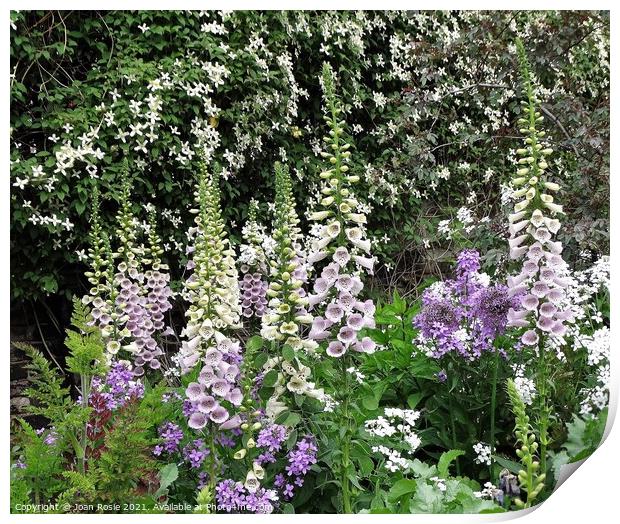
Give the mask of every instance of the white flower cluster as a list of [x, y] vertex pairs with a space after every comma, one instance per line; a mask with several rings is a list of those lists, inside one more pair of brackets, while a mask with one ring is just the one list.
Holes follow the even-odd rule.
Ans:
[[480, 491], [474, 492], [474, 496], [481, 499], [493, 500], [500, 496], [504, 493], [499, 489], [491, 482], [486, 482], [483, 489]]
[[357, 382], [361, 384], [363, 383], [366, 376], [362, 373], [356, 368], [352, 366], [352, 367], [347, 368], [347, 372], [352, 374]]
[[[420, 411], [396, 408], [385, 408], [383, 416], [380, 416], [375, 419], [367, 420], [364, 425], [365, 431], [374, 437], [378, 437], [385, 440], [381, 443], [372, 447], [373, 452], [381, 453], [386, 459], [385, 467], [392, 472], [406, 469], [410, 461], [402, 456], [402, 452], [406, 451], [411, 456], [421, 444], [421, 440], [414, 430], [416, 422], [420, 416]], [[395, 446], [388, 447], [392, 437], [395, 438], [394, 444], [403, 442], [407, 445], [407, 449], [403, 451], [397, 449], [393, 449]]]
[[446, 480], [438, 477], [434, 476], [429, 478], [430, 481], [434, 482], [435, 486], [439, 491], [444, 492], [447, 490]]
[[473, 446], [473, 449], [476, 454], [475, 463], [480, 464], [491, 465], [492, 458], [491, 455], [491, 446], [483, 442], [479, 442]]
[[595, 331], [592, 335], [582, 335], [575, 341], [575, 345], [581, 348], [585, 347], [588, 355], [588, 364], [594, 368], [593, 373], [596, 382], [593, 386], [584, 388], [579, 392], [582, 397], [580, 409], [582, 415], [592, 414], [603, 409], [608, 405], [609, 399], [610, 370], [609, 366], [610, 348], [610, 329], [605, 326]]
[[386, 459], [385, 467], [389, 472], [404, 471], [409, 467], [409, 459], [404, 458], [401, 453], [397, 450], [389, 448], [383, 445], [376, 446], [372, 446], [372, 451], [376, 453], [381, 453]]
[[531, 405], [536, 395], [536, 388], [534, 380], [527, 377], [525, 372], [526, 368], [524, 364], [521, 364], [513, 366], [514, 378], [514, 384], [523, 401], [527, 405]]
[[515, 386], [525, 405], [531, 405], [536, 395], [536, 388], [535, 383], [533, 380], [523, 376], [517, 376], [514, 380]]

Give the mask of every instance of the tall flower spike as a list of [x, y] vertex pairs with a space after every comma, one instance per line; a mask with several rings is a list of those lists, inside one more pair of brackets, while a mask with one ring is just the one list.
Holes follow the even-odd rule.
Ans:
[[[100, 220], [100, 197], [99, 190], [96, 185], [92, 193], [92, 208], [90, 220], [90, 231], [89, 235], [90, 245], [88, 255], [90, 262], [90, 270], [84, 273], [92, 287], [88, 294], [83, 297], [82, 302], [91, 306], [90, 312], [92, 319], [91, 324], [97, 326], [102, 330], [102, 334], [108, 338], [112, 331], [112, 318], [116, 313], [114, 303], [108, 302], [108, 293], [112, 287], [113, 273], [113, 263], [111, 257], [108, 237], [103, 230]], [[120, 347], [120, 343], [113, 340], [114, 344], [109, 345], [107, 356], [111, 357]]]
[[[314, 341], [305, 339], [302, 333], [304, 326], [312, 323], [312, 317], [307, 310], [308, 301], [304, 287], [307, 277], [305, 258], [301, 245], [302, 238], [292, 190], [292, 184], [288, 170], [277, 162], [275, 166], [276, 185], [275, 212], [273, 238], [275, 242], [274, 255], [270, 263], [271, 269], [267, 294], [269, 298], [268, 309], [262, 318], [261, 336], [265, 339], [271, 341], [273, 354], [263, 367], [263, 373], [275, 368], [279, 371], [273, 395], [267, 404], [267, 414], [271, 417], [284, 407], [279, 399], [287, 390], [295, 394], [302, 394], [317, 397], [323, 395], [310, 380], [311, 371], [309, 367], [303, 364], [307, 353], [312, 353], [319, 345]], [[291, 348], [290, 352], [283, 351], [285, 346]]]
[[366, 217], [354, 195], [353, 187], [359, 180], [359, 176], [350, 174], [350, 145], [345, 134], [345, 123], [342, 119], [343, 110], [335, 92], [333, 73], [329, 65], [324, 64], [322, 82], [327, 113], [325, 117], [330, 132], [324, 139], [326, 150], [320, 154], [330, 165], [319, 175], [322, 179], [320, 209], [310, 214], [310, 218], [321, 223], [317, 237], [311, 244], [310, 260], [315, 263], [324, 260], [322, 269], [314, 283], [313, 293], [308, 297], [310, 306], [321, 312], [323, 316], [316, 316], [309, 336], [315, 341], [332, 339], [327, 348], [327, 355], [334, 357], [340, 357], [351, 349], [358, 352], [372, 352], [375, 346], [369, 337], [359, 338], [361, 328], [374, 326], [374, 304], [370, 300], [362, 301], [357, 298], [364, 287], [360, 276], [365, 272], [372, 274], [374, 259], [370, 255], [370, 242], [366, 237], [365, 225]]
[[523, 188], [515, 191], [514, 196], [517, 201], [513, 214], [509, 217], [510, 227], [510, 257], [515, 260], [523, 260], [520, 273], [508, 280], [512, 295], [521, 296], [521, 307], [510, 311], [508, 325], [512, 327], [529, 327], [522, 336], [522, 342], [529, 346], [538, 345], [539, 341], [547, 335], [561, 337], [566, 331], [565, 321], [569, 320], [570, 315], [556, 307], [564, 296], [565, 281], [560, 277], [565, 265], [561, 256], [562, 244], [552, 239], [562, 225], [556, 217], [564, 212], [547, 191], [557, 191], [559, 185], [549, 180], [547, 158], [553, 151], [543, 144], [545, 133], [538, 128], [543, 118], [536, 108], [539, 102], [534, 94], [530, 69], [522, 42], [517, 39], [517, 48], [521, 65], [524, 89], [527, 100], [522, 103], [524, 115], [517, 122], [522, 126], [520, 130], [525, 136], [524, 147], [517, 150], [519, 166], [512, 185]]
[[265, 234], [264, 229], [258, 222], [258, 202], [252, 198], [249, 207], [247, 221], [241, 233], [245, 243], [241, 246], [239, 255], [240, 271], [243, 275], [240, 281], [243, 317], [249, 319], [254, 318], [261, 318], [265, 311], [267, 304], [267, 281], [268, 269], [267, 258], [263, 246]]
[[263, 319], [261, 334], [263, 338], [288, 345], [297, 350], [304, 346], [300, 335], [303, 324], [308, 324], [313, 320], [306, 311], [307, 301], [303, 285], [307, 277], [304, 267], [301, 263], [299, 241], [301, 234], [298, 226], [299, 220], [296, 212], [289, 173], [279, 162], [275, 164], [276, 185], [275, 218], [273, 237], [276, 243], [274, 260], [270, 261], [271, 270], [269, 288], [267, 292], [269, 299], [269, 308]]
[[[164, 252], [159, 246], [159, 238], [156, 232], [154, 210], [148, 206], [150, 224], [148, 228], [149, 246], [138, 243], [140, 235], [138, 227], [139, 223], [133, 212], [130, 198], [131, 181], [128, 175], [128, 165], [126, 160], [124, 164], [121, 204], [117, 217], [118, 224], [117, 235], [120, 242], [117, 251], [114, 255], [119, 261], [114, 279], [114, 287], [120, 290], [115, 300], [118, 311], [122, 312], [121, 321], [123, 327], [122, 336], [129, 339], [129, 343], [121, 346], [132, 354], [135, 367], [133, 373], [138, 376], [143, 374], [146, 367], [158, 370], [161, 366], [160, 360], [163, 351], [155, 335], [165, 328], [164, 313], [172, 307], [170, 300], [172, 293], [168, 285], [169, 276], [160, 270], [162, 265], [159, 256]], [[150, 264], [154, 269], [145, 269]]]
[[572, 311], [561, 307], [568, 281], [560, 277], [566, 270], [566, 264], [561, 257], [562, 243], [553, 239], [561, 225], [556, 216], [563, 214], [562, 208], [547, 191], [556, 192], [560, 186], [549, 179], [547, 158], [553, 151], [543, 143], [545, 133], [537, 128], [543, 119], [536, 107], [539, 102], [534, 94], [530, 69], [522, 42], [518, 39], [516, 43], [522, 72], [524, 92], [528, 100], [522, 101], [523, 115], [518, 121], [525, 136], [525, 146], [517, 151], [519, 167], [512, 183], [517, 187], [523, 187], [513, 194], [518, 201], [515, 205], [514, 212], [509, 218], [510, 226], [510, 257], [515, 260], [523, 260], [520, 273], [507, 279], [511, 294], [520, 298], [520, 307], [508, 311], [508, 327], [524, 328], [520, 341], [526, 346], [533, 346], [538, 350], [537, 377], [538, 433], [540, 441], [541, 471], [546, 472], [546, 453], [550, 412], [546, 398], [548, 385], [546, 347], [550, 341], [562, 342], [567, 329], [565, 322], [572, 321]]
[[[92, 287], [89, 291], [88, 295], [84, 296], [82, 300], [84, 304], [90, 304], [97, 299], [97, 304], [101, 304], [101, 299], [106, 289], [105, 276], [106, 278], [106, 268], [109, 262], [106, 258], [104, 235], [100, 221], [100, 197], [98, 187], [95, 186], [92, 193], [92, 200], [90, 222], [88, 258], [90, 262], [90, 270], [84, 273]], [[98, 313], [96, 313], [95, 322], [99, 317]]]
[[198, 189], [195, 194], [199, 209], [193, 211], [197, 214], [195, 221], [196, 226], [191, 233], [195, 238], [195, 246], [188, 251], [193, 252], [192, 266], [195, 271], [185, 283], [184, 297], [190, 304], [186, 313], [187, 323], [181, 334], [184, 339], [178, 358], [182, 374], [187, 373], [197, 366], [202, 366], [196, 382], [190, 383], [185, 391], [187, 399], [185, 412], [189, 419], [189, 425], [194, 429], [203, 429], [209, 422], [219, 425], [230, 419], [232, 407], [241, 405], [243, 395], [239, 387], [241, 358], [240, 342], [230, 337], [233, 331], [240, 327], [241, 308], [239, 301], [238, 275], [234, 259], [234, 252], [227, 238], [221, 214], [217, 174], [209, 174], [204, 160], [200, 165]]

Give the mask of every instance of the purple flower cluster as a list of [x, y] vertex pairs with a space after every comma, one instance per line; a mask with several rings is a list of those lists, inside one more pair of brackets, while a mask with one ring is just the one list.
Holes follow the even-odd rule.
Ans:
[[125, 326], [129, 331], [133, 339], [136, 349], [134, 360], [135, 367], [134, 372], [138, 376], [143, 374], [146, 364], [152, 369], [158, 369], [161, 365], [158, 359], [164, 354], [154, 337], [155, 333], [165, 329], [164, 313], [172, 307], [171, 300], [172, 292], [169, 286], [169, 275], [158, 271], [150, 270], [143, 274], [132, 267], [126, 274], [122, 272], [117, 273], [116, 280], [121, 290], [116, 300], [117, 306], [125, 313], [127, 320]]
[[242, 313], [245, 318], [257, 317], [260, 318], [264, 313], [268, 303], [267, 296], [268, 284], [261, 274], [257, 272], [255, 273], [246, 273], [240, 282]]
[[349, 349], [364, 353], [372, 352], [375, 348], [375, 343], [368, 337], [359, 338], [359, 333], [364, 327], [375, 327], [374, 317], [375, 307], [372, 300], [361, 301], [356, 298], [363, 288], [363, 284], [359, 276], [341, 272], [346, 266], [351, 258], [346, 248], [338, 247], [333, 254], [333, 261], [324, 267], [319, 277], [315, 280], [313, 289], [314, 293], [308, 297], [311, 307], [327, 300], [324, 316], [315, 316], [308, 337], [317, 342], [333, 337], [332, 330], [336, 335], [336, 340], [332, 340], [327, 346], [327, 354], [333, 357], [340, 357]]
[[183, 448], [183, 456], [186, 461], [189, 462], [190, 466], [195, 469], [200, 468], [206, 458], [210, 452], [205, 443], [202, 439], [196, 439], [191, 442]]
[[104, 400], [105, 408], [109, 410], [114, 410], [123, 406], [128, 402], [132, 400], [142, 398], [144, 394], [144, 385], [136, 379], [136, 375], [127, 365], [120, 362], [113, 362], [103, 381], [98, 377], [94, 377], [92, 381], [92, 392], [97, 394]]
[[[573, 313], [568, 309], [562, 310], [561, 303], [566, 295], [564, 290], [569, 283], [561, 277], [560, 273], [565, 264], [561, 256], [562, 246], [561, 242], [552, 242], [547, 238], [544, 244], [538, 241], [514, 254], [514, 258], [525, 257], [520, 273], [514, 277], [508, 277], [509, 293], [513, 296], [518, 297], [519, 301], [508, 313], [508, 327], [531, 327], [531, 322], [528, 317], [533, 316], [536, 327], [542, 332], [560, 337], [564, 335], [567, 329], [564, 322], [573, 320]], [[535, 329], [528, 329], [522, 336], [521, 340], [523, 344], [530, 346], [538, 344], [539, 336]]]
[[[43, 441], [45, 445], [51, 446], [55, 445], [59, 437], [59, 436], [54, 427], [52, 425], [47, 433]], [[36, 430], [36, 435], [42, 435], [46, 432], [46, 428], [41, 428]]]
[[215, 495], [218, 509], [230, 513], [245, 512], [265, 514], [269, 514], [273, 512], [274, 506], [278, 501], [278, 497], [274, 490], [268, 490], [260, 488], [254, 492], [247, 490], [242, 483], [228, 479], [217, 483], [215, 490]]
[[163, 439], [162, 443], [154, 447], [153, 454], [157, 456], [161, 455], [162, 452], [173, 453], [179, 450], [180, 443], [184, 436], [183, 432], [179, 426], [171, 422], [165, 422], [158, 430], [159, 436]]
[[266, 448], [272, 452], [276, 452], [280, 450], [287, 437], [287, 430], [286, 426], [278, 424], [271, 424], [260, 431], [257, 437], [256, 443], [259, 448]]
[[478, 251], [473, 250], [465, 250], [458, 255], [454, 279], [435, 284], [423, 292], [422, 303], [424, 308], [413, 320], [414, 326], [420, 329], [420, 342], [432, 344], [432, 357], [439, 358], [449, 353], [455, 353], [470, 359], [478, 358], [483, 352], [493, 350], [493, 342], [496, 337], [504, 332], [507, 326], [509, 310], [518, 303], [518, 298], [502, 285], [487, 285], [479, 272], [480, 266]]
[[302, 487], [304, 483], [304, 478], [311, 466], [317, 462], [317, 447], [312, 437], [306, 437], [299, 441], [296, 445], [289, 453], [287, 457], [287, 465], [285, 468], [285, 473], [281, 473], [275, 476], [274, 485], [280, 489], [284, 498], [290, 500], [293, 496], [296, 488]]
[[260, 431], [257, 437], [256, 443], [257, 447], [265, 450], [257, 457], [256, 461], [261, 465], [276, 462], [275, 454], [282, 449], [282, 447], [288, 436], [287, 430], [286, 426], [275, 424], [271, 424]]

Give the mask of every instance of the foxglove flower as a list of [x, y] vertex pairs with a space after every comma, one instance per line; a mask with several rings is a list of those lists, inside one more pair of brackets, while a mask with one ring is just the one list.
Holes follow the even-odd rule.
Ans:
[[249, 206], [247, 222], [241, 231], [245, 243], [241, 245], [239, 259], [241, 278], [239, 285], [241, 292], [241, 303], [243, 317], [247, 319], [262, 317], [267, 307], [268, 269], [268, 262], [263, 245], [266, 237], [263, 227], [257, 221], [258, 207], [258, 202], [252, 198]]
[[186, 313], [187, 323], [181, 334], [184, 340], [177, 358], [182, 375], [198, 366], [200, 370], [196, 381], [189, 384], [185, 390], [187, 401], [184, 410], [191, 428], [199, 430], [212, 423], [218, 426], [228, 421], [243, 399], [240, 387], [240, 367], [242, 362], [240, 342], [232, 337], [232, 332], [240, 326], [241, 310], [239, 298], [238, 275], [234, 259], [234, 253], [226, 236], [220, 208], [220, 197], [217, 174], [209, 175], [203, 161], [200, 166], [200, 176], [197, 190], [195, 194], [199, 208], [196, 212], [195, 226], [190, 232], [195, 244], [191, 247], [193, 273], [186, 282], [183, 296], [190, 304]]
[[524, 86], [528, 99], [522, 103], [523, 115], [518, 121], [526, 138], [523, 148], [517, 150], [519, 169], [514, 183], [525, 183], [528, 188], [524, 199], [515, 203], [515, 214], [509, 217], [511, 237], [509, 241], [511, 258], [521, 262], [521, 268], [518, 274], [508, 279], [511, 295], [520, 297], [520, 302], [511, 314], [507, 324], [511, 327], [532, 327], [520, 339], [525, 346], [536, 346], [544, 336], [561, 336], [565, 330], [563, 313], [557, 305], [562, 301], [566, 284], [561, 278], [557, 278], [557, 268], [565, 265], [560, 255], [562, 251], [561, 243], [553, 240], [561, 225], [557, 216], [563, 214], [562, 207], [553, 203], [553, 197], [544, 191], [557, 192], [561, 187], [548, 179], [548, 157], [553, 151], [544, 144], [545, 133], [537, 128], [544, 117], [535, 109], [538, 102], [533, 92], [531, 76], [523, 48], [520, 42], [518, 46], [522, 63]]
[[369, 256], [370, 246], [364, 226], [366, 219], [359, 201], [355, 197], [353, 187], [360, 177], [350, 174], [351, 145], [345, 137], [344, 121], [340, 121], [343, 111], [336, 99], [331, 68], [326, 65], [323, 72], [323, 86], [328, 113], [325, 118], [330, 130], [325, 140], [327, 149], [320, 154], [330, 165], [319, 175], [323, 181], [320, 191], [323, 196], [320, 202], [322, 209], [309, 214], [309, 218], [322, 224], [315, 228], [316, 234], [310, 245], [310, 253], [308, 259], [314, 262], [317, 275], [310, 297], [310, 309], [315, 315], [315, 323], [308, 336], [315, 341], [331, 339], [325, 351], [329, 357], [340, 358], [350, 350], [362, 352], [372, 351], [375, 347], [358, 339], [360, 329], [374, 326], [374, 309], [359, 299], [363, 286], [361, 275], [366, 272], [372, 274], [374, 259]]

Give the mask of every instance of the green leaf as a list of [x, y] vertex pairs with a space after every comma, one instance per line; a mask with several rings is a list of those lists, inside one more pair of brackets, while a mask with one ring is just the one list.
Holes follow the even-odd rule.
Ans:
[[497, 455], [493, 455], [493, 459], [499, 464], [510, 471], [510, 472], [514, 474], [518, 474], [523, 468], [521, 464], [515, 461]]
[[282, 349], [282, 356], [285, 361], [291, 362], [293, 361], [295, 357], [295, 353], [294, 349], [290, 346], [289, 345], [285, 345]]
[[449, 468], [452, 462], [457, 459], [457, 457], [464, 455], [466, 453], [462, 450], [453, 450], [455, 449], [442, 453], [437, 464], [438, 476], [445, 479], [449, 477]]
[[272, 387], [276, 384], [278, 377], [278, 372], [273, 369], [271, 370], [265, 374], [263, 381], [263, 386], [268, 387]]
[[423, 482], [420, 483], [412, 500], [409, 508], [412, 513], [437, 513], [440, 511], [442, 504], [441, 505], [442, 493], [429, 483]]
[[374, 411], [374, 410], [378, 409], [379, 404], [379, 400], [373, 395], [368, 395], [362, 398], [362, 404], [364, 408], [370, 411]]
[[283, 423], [285, 426], [292, 427], [296, 426], [301, 420], [301, 418], [299, 414], [292, 412], [290, 412], [286, 418]]
[[256, 351], [262, 349], [264, 342], [263, 338], [257, 335], [255, 335], [248, 339], [245, 345], [246, 346], [246, 350], [251, 351]]
[[408, 396], [407, 401], [407, 403], [410, 409], [415, 409], [418, 404], [422, 398], [423, 398], [424, 394], [423, 392], [418, 392], [412, 394]]
[[410, 479], [401, 479], [395, 483], [390, 489], [388, 495], [388, 500], [391, 502], [395, 502], [402, 497], [408, 494], [416, 492], [417, 486], [417, 481]]
[[269, 358], [268, 354], [264, 352], [262, 352], [257, 355], [256, 356], [254, 360], [254, 366], [257, 370], [258, 369], [262, 368]]
[[154, 496], [156, 498], [164, 494], [168, 488], [173, 482], [177, 480], [178, 476], [178, 468], [176, 463], [171, 463], [163, 467], [160, 471], [159, 477], [160, 479], [160, 485]]

